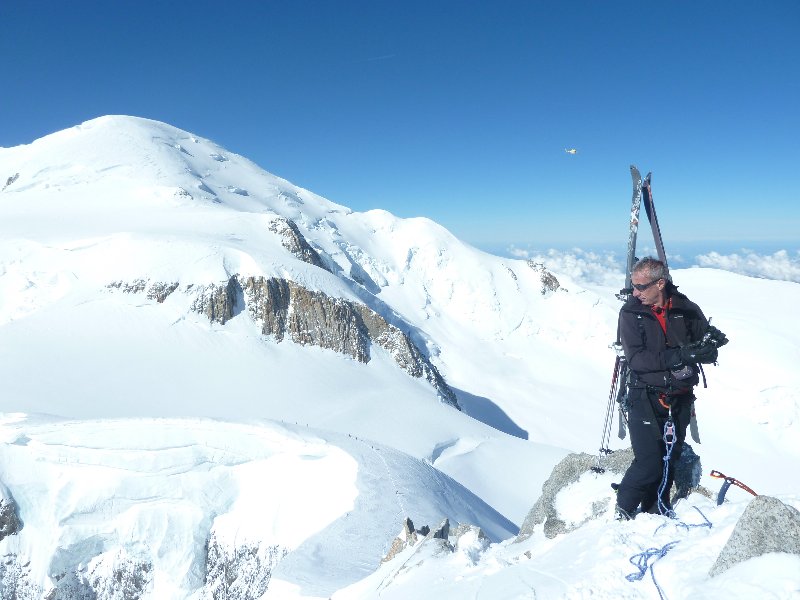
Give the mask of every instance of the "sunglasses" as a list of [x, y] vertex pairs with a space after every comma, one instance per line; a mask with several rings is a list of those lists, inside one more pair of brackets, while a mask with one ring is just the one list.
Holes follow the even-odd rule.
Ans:
[[656, 283], [662, 279], [663, 278], [659, 278], [657, 279], [652, 281], [646, 284], [632, 284], [635, 289], [641, 292], [646, 290]]

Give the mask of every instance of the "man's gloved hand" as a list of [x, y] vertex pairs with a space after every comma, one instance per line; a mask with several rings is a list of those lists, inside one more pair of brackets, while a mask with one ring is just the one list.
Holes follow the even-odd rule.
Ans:
[[686, 364], [696, 363], [709, 364], [716, 362], [718, 355], [717, 345], [711, 340], [700, 343], [697, 347], [692, 345], [681, 348], [682, 357], [686, 360]]
[[724, 333], [714, 326], [709, 325], [705, 335], [703, 339], [708, 340], [714, 343], [717, 348], [723, 346], [729, 342], [728, 338], [726, 337]]
[[666, 350], [665, 357], [666, 366], [670, 370], [678, 370], [681, 366], [699, 363], [706, 364], [714, 363], [717, 359], [718, 354], [716, 345], [710, 340], [709, 341], [692, 344], [677, 348], [670, 348]]

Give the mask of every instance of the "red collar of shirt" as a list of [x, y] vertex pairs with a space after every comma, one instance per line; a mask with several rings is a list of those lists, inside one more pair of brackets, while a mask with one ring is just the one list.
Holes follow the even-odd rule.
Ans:
[[650, 306], [651, 310], [656, 318], [665, 334], [666, 336], [666, 316], [667, 310], [671, 309], [671, 297], [664, 307]]

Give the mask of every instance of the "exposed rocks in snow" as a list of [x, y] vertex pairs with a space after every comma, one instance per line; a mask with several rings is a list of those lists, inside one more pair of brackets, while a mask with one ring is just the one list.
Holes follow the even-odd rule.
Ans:
[[331, 297], [321, 292], [311, 291], [294, 282], [275, 278], [249, 277], [241, 281], [248, 310], [253, 319], [262, 324], [262, 333], [273, 336], [280, 342], [287, 335], [294, 342], [305, 345], [315, 345], [349, 355], [360, 362], [368, 362], [370, 358], [370, 341], [385, 349], [400, 367], [415, 378], [423, 377], [436, 389], [445, 403], [458, 407], [456, 396], [446, 383], [435, 367], [419, 350], [406, 334], [364, 305], [338, 298]]
[[4, 190], [18, 179], [20, 173], [16, 173], [15, 175], [8, 178], [2, 190]]
[[418, 544], [420, 534], [425, 537], [429, 532], [429, 528], [425, 525], [421, 531], [415, 531], [412, 520], [407, 517], [403, 523], [403, 529], [399, 535], [394, 539], [386, 556], [381, 561], [381, 563], [390, 561], [398, 554], [408, 547]]
[[435, 529], [431, 530], [427, 525], [418, 530], [414, 530], [414, 525], [410, 518], [406, 518], [403, 523], [403, 530], [394, 540], [387, 555], [382, 559], [381, 563], [389, 562], [408, 548], [417, 547], [415, 553], [424, 547], [435, 544], [434, 553], [462, 551], [474, 562], [478, 561], [479, 556], [490, 544], [490, 540], [480, 528], [469, 524], [460, 524], [451, 529], [449, 519], [445, 518]]
[[429, 533], [425, 538], [436, 539], [448, 540], [450, 533], [450, 528], [449, 519], [445, 518], [443, 522], [434, 530]]
[[330, 297], [323, 293], [309, 290], [294, 282], [283, 279], [257, 277], [248, 277], [242, 282], [247, 308], [252, 318], [262, 324], [262, 333], [273, 336], [280, 342], [288, 335], [295, 343], [318, 346], [346, 354], [363, 363], [369, 362], [369, 341], [366, 328], [362, 327], [359, 313], [354, 304], [343, 299]]
[[277, 217], [269, 224], [269, 230], [279, 235], [283, 246], [287, 250], [297, 258], [305, 262], [329, 271], [325, 265], [316, 250], [310, 245], [292, 220], [284, 217]]
[[25, 600], [32, 600], [42, 598], [46, 600], [138, 600], [146, 596], [152, 587], [153, 565], [149, 560], [133, 556], [123, 549], [119, 548], [114, 551], [102, 554], [71, 569], [50, 575], [55, 584], [44, 594], [30, 586], [23, 590], [18, 588], [16, 596], [1, 596]]
[[[279, 342], [287, 337], [297, 344], [318, 346], [350, 356], [359, 362], [366, 363], [370, 361], [370, 345], [373, 343], [386, 350], [401, 368], [414, 378], [423, 378], [435, 388], [443, 402], [460, 409], [455, 394], [442, 377], [436, 368], [405, 333], [365, 305], [310, 290], [295, 282], [283, 279], [258, 277], [241, 277], [236, 274], [223, 284], [188, 285], [184, 291], [195, 294], [190, 310], [204, 315], [212, 321], [223, 325], [245, 307], [253, 319], [261, 325], [263, 335], [273, 336]], [[106, 286], [127, 293], [147, 293], [147, 297], [162, 302], [178, 288], [178, 283], [150, 282], [142, 278], [131, 282], [117, 281]], [[300, 245], [298, 251], [321, 264], [321, 259], [307, 243], [305, 251]], [[298, 234], [298, 245], [305, 241], [295, 227], [291, 228], [287, 219], [284, 231], [292, 231]]]
[[107, 288], [120, 290], [124, 293], [140, 293], [144, 291], [148, 282], [143, 279], [136, 279], [130, 282], [116, 281], [107, 285]]
[[[582, 522], [571, 523], [560, 514], [557, 507], [556, 498], [559, 493], [568, 486], [577, 482], [585, 474], [590, 473], [596, 462], [598, 457], [584, 453], [568, 455], [556, 465], [547, 481], [542, 485], [542, 494], [525, 518], [515, 542], [523, 541], [532, 535], [535, 526], [544, 524], [543, 531], [548, 538], [577, 529], [585, 523], [602, 515], [610, 508], [606, 499], [599, 500], [592, 505], [591, 510]], [[689, 444], [685, 444], [681, 460], [676, 464], [675, 481], [671, 491], [671, 498], [673, 503], [678, 499], [687, 497], [693, 491], [699, 491], [698, 484], [701, 471], [699, 459]], [[607, 471], [622, 477], [633, 459], [632, 448], [612, 452], [605, 460], [603, 466]]]
[[43, 590], [31, 581], [30, 572], [30, 563], [27, 561], [21, 563], [18, 557], [13, 554], [0, 555], [0, 598], [6, 599], [25, 600], [39, 600], [42, 596]]
[[207, 544], [206, 577], [203, 598], [217, 600], [253, 600], [262, 596], [267, 590], [274, 568], [288, 553], [286, 549], [276, 545], [260, 545], [256, 546], [244, 544], [231, 547], [220, 543], [212, 532]]
[[160, 282], [156, 282], [151, 285], [147, 291], [147, 297], [161, 303], [163, 303], [166, 298], [177, 289], [179, 284], [176, 282], [170, 283]]
[[[555, 466], [550, 476], [542, 486], [542, 494], [525, 518], [515, 541], [522, 541], [531, 536], [536, 525], [544, 524], [544, 532], [548, 539], [575, 529], [581, 525], [569, 526], [561, 517], [556, 507], [556, 497], [563, 488], [578, 481], [583, 474], [590, 472], [596, 463], [598, 457], [584, 453], [568, 455]], [[604, 466], [605, 470], [622, 476], [632, 461], [633, 455], [631, 448], [613, 453], [606, 458]], [[592, 519], [607, 511], [608, 506], [592, 506]]]
[[746, 560], [772, 552], [779, 552], [800, 555], [800, 511], [770, 496], [758, 496], [750, 502], [737, 523], [729, 539], [709, 572], [709, 576], [715, 576]]
[[10, 535], [14, 535], [21, 530], [22, 525], [17, 514], [17, 507], [9, 490], [0, 482], [0, 540]]
[[125, 293], [141, 293], [146, 291], [146, 297], [161, 303], [172, 293], [178, 288], [179, 284], [175, 282], [156, 282], [150, 283], [149, 280], [141, 279], [136, 279], [131, 282], [117, 281], [108, 284], [106, 288], [117, 289]]
[[532, 260], [528, 260], [527, 263], [529, 267], [538, 273], [540, 277], [542, 286], [541, 289], [541, 294], [544, 296], [554, 292], [560, 289], [560, 284], [557, 278], [549, 271], [545, 267], [543, 263], [539, 263]]
[[224, 324], [233, 317], [240, 288], [238, 281], [235, 277], [231, 277], [226, 283], [220, 285], [212, 284], [204, 286], [197, 286], [197, 296], [191, 307], [192, 310], [208, 317], [210, 321]]

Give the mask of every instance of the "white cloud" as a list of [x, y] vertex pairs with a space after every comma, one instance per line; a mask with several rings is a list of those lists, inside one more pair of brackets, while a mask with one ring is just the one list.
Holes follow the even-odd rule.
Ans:
[[724, 255], [714, 252], [696, 256], [697, 264], [702, 267], [711, 267], [762, 278], [800, 282], [800, 251], [796, 251], [792, 257], [786, 250], [781, 250], [769, 255], [763, 255], [746, 249], [739, 253]]
[[512, 247], [507, 250], [514, 257], [532, 260], [544, 264], [547, 269], [556, 273], [566, 275], [578, 282], [608, 286], [622, 286], [624, 282], [624, 267], [621, 260], [611, 251], [602, 252], [586, 251], [579, 248], [574, 248], [568, 251], [550, 249], [545, 252], [533, 251]]

